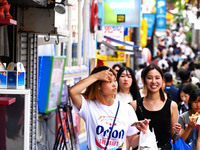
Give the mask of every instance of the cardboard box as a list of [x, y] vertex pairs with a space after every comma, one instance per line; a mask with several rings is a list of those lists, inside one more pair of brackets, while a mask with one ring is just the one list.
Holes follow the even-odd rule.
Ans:
[[7, 71], [7, 88], [10, 89], [25, 89], [25, 70], [23, 64], [20, 62], [19, 62], [15, 64], [14, 63], [10, 63], [8, 66]]
[[0, 88], [7, 88], [7, 72], [5, 67], [1, 61], [0, 63]]

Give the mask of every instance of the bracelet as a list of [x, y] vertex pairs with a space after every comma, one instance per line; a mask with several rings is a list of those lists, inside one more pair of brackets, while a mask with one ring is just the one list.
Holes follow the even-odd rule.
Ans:
[[177, 133], [174, 131], [175, 136], [176, 135], [180, 135], [181, 131], [180, 129], [179, 133]]

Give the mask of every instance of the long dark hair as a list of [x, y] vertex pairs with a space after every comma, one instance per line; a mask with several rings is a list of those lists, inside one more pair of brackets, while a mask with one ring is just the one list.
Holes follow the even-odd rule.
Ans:
[[182, 102], [180, 95], [180, 94], [182, 91], [186, 94], [190, 95], [190, 94], [193, 89], [192, 85], [189, 83], [183, 83], [180, 87], [178, 91], [178, 95], [177, 104], [181, 102]]
[[[163, 80], [163, 73], [161, 69], [161, 68], [154, 64], [151, 64], [145, 68], [142, 74], [142, 78], [144, 82], [144, 84], [146, 84], [146, 80], [145, 79], [149, 71], [154, 70], [154, 69], [158, 71], [160, 74]], [[160, 96], [160, 98], [163, 102], [165, 99], [164, 91], [162, 89], [162, 86], [159, 90]]]
[[132, 78], [132, 84], [130, 88], [130, 92], [134, 100], [139, 99], [141, 97], [140, 94], [139, 90], [135, 77], [135, 75], [132, 69], [128, 67], [123, 66], [125, 67], [123, 67], [122, 66], [118, 72], [117, 76], [118, 86], [118, 93], [120, 89], [119, 84], [119, 79], [123, 71], [125, 70], [129, 72]]

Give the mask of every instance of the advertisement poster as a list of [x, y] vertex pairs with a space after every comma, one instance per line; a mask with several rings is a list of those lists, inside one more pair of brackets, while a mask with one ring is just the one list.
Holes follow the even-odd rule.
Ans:
[[65, 60], [63, 59], [54, 59], [53, 65], [51, 78], [49, 98], [48, 109], [52, 109], [58, 106], [59, 104], [61, 89], [63, 77], [63, 71], [64, 71], [63, 69]]
[[[121, 41], [125, 40], [124, 39], [124, 27], [118, 26], [113, 26], [115, 27], [109, 26], [103, 26], [103, 34], [104, 36], [108, 36], [108, 37]], [[110, 44], [114, 46], [123, 46], [123, 45], [112, 41], [108, 39], [104, 38], [105, 41]]]
[[156, 18], [156, 31], [165, 31], [166, 29], [166, 0], [157, 0], [157, 4], [156, 7], [157, 5]]
[[156, 13], [156, 0], [142, 0], [142, 13], [145, 14], [149, 14]]
[[140, 25], [140, 15], [141, 5], [141, 1], [135, 0], [104, 0], [104, 19], [103, 24], [106, 26], [116, 26], [133, 27], [139, 27]]

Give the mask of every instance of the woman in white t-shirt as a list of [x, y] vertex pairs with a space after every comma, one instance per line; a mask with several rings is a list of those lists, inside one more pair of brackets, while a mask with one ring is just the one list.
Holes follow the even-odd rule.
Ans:
[[[122, 102], [128, 103], [132, 102], [132, 101], [140, 98], [139, 88], [138, 87], [134, 74], [133, 70], [131, 68], [127, 67], [124, 66], [123, 68], [122, 66], [118, 72], [117, 76], [118, 86], [118, 93], [116, 95], [116, 99], [121, 101]], [[127, 150], [131, 149], [130, 148], [130, 147], [127, 140]]]
[[[140, 125], [132, 126], [131, 125], [138, 120], [134, 111], [130, 105], [120, 102], [114, 98], [117, 92], [117, 84], [116, 77], [112, 69], [111, 69], [106, 66], [95, 67], [90, 76], [80, 81], [70, 89], [70, 94], [75, 110], [84, 120], [86, 124], [87, 136], [88, 146], [89, 150], [105, 149], [106, 144], [110, 133], [111, 134], [107, 147], [109, 149], [117, 149], [126, 150], [126, 137], [128, 137], [129, 143], [134, 147], [138, 146], [139, 139], [138, 130], [141, 130], [144, 134], [150, 121], [146, 120], [146, 125], [143, 121]], [[119, 110], [114, 125], [112, 132], [111, 131], [112, 126], [118, 106], [119, 106]], [[84, 93], [80, 93], [85, 89], [86, 89]]]
[[116, 99], [122, 101], [126, 103], [128, 103], [132, 102], [132, 101], [140, 98], [140, 94], [138, 86], [132, 69], [128, 67], [121, 67], [119, 71], [118, 72], [117, 76], [118, 86], [118, 92], [116, 96]]

